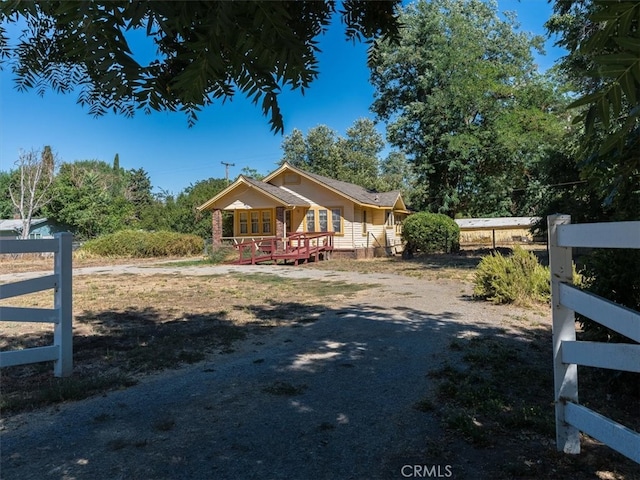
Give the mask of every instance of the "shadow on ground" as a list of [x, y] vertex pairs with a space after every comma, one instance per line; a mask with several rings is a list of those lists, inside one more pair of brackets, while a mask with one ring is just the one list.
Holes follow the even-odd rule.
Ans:
[[[548, 424], [552, 420], [549, 331], [544, 327], [509, 330], [463, 315], [454, 306], [448, 311], [426, 311], [402, 305], [374, 306], [361, 303], [344, 308], [319, 307], [293, 302], [247, 306], [257, 321], [238, 328], [219, 312], [168, 319], [155, 310], [92, 313], [78, 319], [78, 325], [90, 326], [94, 331], [76, 339], [76, 376], [87, 372], [96, 377], [117, 365], [126, 373], [147, 371], [154, 362], [166, 369], [195, 360], [184, 352], [214, 352], [198, 365], [152, 377], [128, 389], [109, 392], [85, 401], [61, 405], [56, 411], [32, 412], [3, 432], [2, 478], [152, 478], [156, 479], [359, 478], [382, 479], [405, 478], [406, 465], [434, 467], [454, 478], [596, 478], [602, 469], [614, 470], [618, 478], [634, 478], [639, 469], [603, 447], [589, 446], [585, 456], [570, 458], [556, 454]], [[17, 338], [15, 345], [29, 343], [30, 338]], [[12, 372], [4, 372], [3, 383]]]

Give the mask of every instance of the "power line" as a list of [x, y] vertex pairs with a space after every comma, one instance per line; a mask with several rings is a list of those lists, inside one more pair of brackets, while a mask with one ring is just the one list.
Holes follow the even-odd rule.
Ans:
[[[581, 180], [579, 181], [566, 182], [554, 184], [541, 185], [538, 187], [552, 187], [569, 186], [573, 185], [584, 184], [588, 182], [585, 180]], [[525, 191], [528, 189], [526, 188], [519, 188], [517, 189], [512, 189], [512, 192], [521, 191]]]

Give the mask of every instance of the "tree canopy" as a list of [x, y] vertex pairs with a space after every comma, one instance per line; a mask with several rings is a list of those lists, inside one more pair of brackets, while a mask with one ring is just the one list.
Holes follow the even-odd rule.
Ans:
[[[565, 160], [549, 166], [553, 176], [560, 179], [559, 174], [579, 175], [580, 181], [570, 190], [556, 196], [546, 213], [565, 212], [571, 214], [573, 222], [626, 221], [639, 219], [640, 209], [640, 41], [639, 36], [640, 0], [617, 2], [598, 0], [555, 0], [555, 13], [547, 23], [547, 28], [559, 37], [558, 44], [568, 50], [568, 54], [558, 62], [558, 70], [571, 79], [573, 90], [578, 98], [569, 106], [574, 108], [576, 126], [582, 127], [566, 143], [573, 146], [571, 154]], [[640, 251], [629, 249], [598, 249], [584, 259], [583, 287], [598, 295], [635, 310], [640, 309]], [[586, 336], [612, 342], [618, 335], [582, 317]]]
[[286, 162], [310, 172], [359, 185], [365, 188], [381, 191], [390, 190], [406, 190], [411, 172], [405, 156], [399, 152], [391, 152], [385, 160], [380, 157], [385, 145], [384, 138], [376, 129], [373, 120], [362, 118], [357, 120], [347, 129], [345, 137], [339, 136], [334, 130], [325, 125], [319, 125], [310, 129], [305, 136], [300, 130], [295, 129], [284, 138], [282, 145], [283, 155], [280, 163]]
[[387, 123], [387, 136], [390, 143], [405, 152], [413, 163], [417, 190], [414, 207], [451, 215], [490, 216], [526, 214], [526, 205], [518, 205], [512, 191], [526, 188], [535, 165], [546, 153], [546, 147], [559, 139], [563, 131], [554, 111], [560, 103], [552, 85], [537, 74], [530, 50], [541, 47], [542, 39], [516, 30], [514, 17], [500, 18], [495, 2], [476, 0], [433, 0], [417, 2], [406, 7], [399, 19], [403, 25], [399, 46], [385, 41], [377, 42], [371, 73], [371, 80], [376, 90], [372, 109], [380, 120]]
[[573, 108], [587, 106], [581, 114], [576, 117], [576, 122], [584, 122], [587, 134], [591, 136], [598, 125], [607, 130], [607, 138], [599, 144], [598, 152], [602, 154], [614, 149], [621, 151], [627, 148], [640, 148], [640, 43], [638, 36], [638, 19], [640, 15], [640, 1], [613, 2], [604, 0], [567, 0], [555, 2], [555, 14], [547, 23], [548, 30], [561, 35], [558, 43], [569, 50], [569, 55], [560, 61], [560, 68], [573, 79], [582, 96], [571, 104]]
[[558, 62], [558, 69], [571, 80], [574, 90], [580, 97], [569, 106], [575, 108], [575, 124], [584, 126], [575, 155], [575, 168], [588, 189], [585, 194], [592, 198], [579, 209], [582, 218], [591, 220], [610, 219], [626, 220], [637, 219], [640, 208], [640, 50], [637, 19], [640, 15], [640, 2], [604, 2], [599, 0], [556, 1], [555, 13], [547, 23], [547, 28], [559, 37], [558, 44], [570, 52]]
[[85, 160], [72, 163], [62, 163], [53, 185], [53, 197], [46, 209], [47, 216], [53, 220], [68, 227], [80, 238], [84, 240], [93, 238], [97, 236], [113, 232], [131, 225], [135, 220], [135, 206], [125, 196], [125, 190], [127, 183], [127, 173], [121, 169], [115, 171], [111, 165], [105, 162], [96, 160]]
[[[79, 88], [79, 103], [88, 106], [90, 114], [102, 115], [111, 111], [131, 117], [138, 108], [148, 112], [155, 110], [185, 111], [190, 125], [197, 120], [197, 111], [217, 100], [228, 100], [238, 92], [260, 105], [274, 132], [283, 132], [283, 119], [278, 104], [278, 95], [283, 87], [304, 91], [318, 75], [317, 60], [318, 38], [327, 28], [333, 17], [339, 15], [345, 26], [346, 39], [355, 40], [397, 36], [398, 27], [395, 11], [400, 0], [380, 1], [343, 0], [339, 11], [334, 0], [312, 1], [134, 1], [90, 1], [63, 0], [42, 2], [1, 2], [0, 7], [0, 67], [9, 64], [17, 78], [17, 87], [22, 90], [33, 88], [41, 94], [49, 87], [59, 92], [69, 92]], [[155, 58], [147, 64], [141, 64], [130, 46], [131, 32], [143, 32], [157, 50]], [[12, 42], [7, 35], [9, 23], [17, 23], [22, 29], [20, 36]]]

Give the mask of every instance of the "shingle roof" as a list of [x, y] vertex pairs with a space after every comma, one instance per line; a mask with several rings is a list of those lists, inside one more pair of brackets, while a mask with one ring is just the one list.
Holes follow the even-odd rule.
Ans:
[[404, 209], [400, 191], [380, 192], [366, 189], [360, 186], [302, 170], [292, 166], [285, 162], [280, 168], [270, 174], [263, 180], [258, 180], [242, 175], [231, 185], [214, 197], [197, 208], [199, 210], [205, 210], [211, 208], [217, 200], [225, 195], [239, 184], [244, 183], [274, 198], [288, 206], [298, 206], [307, 207], [312, 204], [308, 200], [292, 191], [269, 183], [268, 182], [287, 169], [300, 174], [362, 205], [373, 206], [385, 208], [394, 208], [399, 200]]
[[248, 183], [276, 198], [288, 205], [303, 206], [309, 206], [310, 204], [297, 196], [287, 191], [268, 183], [260, 181], [250, 177], [242, 176], [243, 179]]
[[381, 192], [366, 189], [357, 185], [316, 174], [300, 170], [306, 175], [314, 179], [320, 183], [324, 184], [362, 204], [376, 205], [384, 207], [393, 207], [400, 193], [399, 191]]

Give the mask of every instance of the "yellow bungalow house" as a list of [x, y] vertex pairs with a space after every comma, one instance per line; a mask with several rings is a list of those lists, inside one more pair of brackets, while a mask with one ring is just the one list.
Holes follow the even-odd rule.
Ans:
[[[356, 258], [393, 253], [402, 251], [401, 228], [402, 221], [409, 213], [399, 191], [385, 192], [374, 192], [353, 184], [304, 171], [285, 162], [276, 170], [260, 181], [241, 175], [227, 188], [200, 206], [198, 210], [212, 212], [213, 245], [230, 242], [237, 244], [259, 240], [276, 240], [279, 245], [286, 245], [287, 237], [309, 233], [329, 233], [332, 238], [332, 254]], [[233, 237], [222, 237], [222, 211], [233, 212]]]

